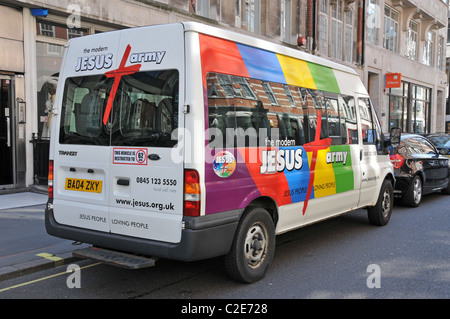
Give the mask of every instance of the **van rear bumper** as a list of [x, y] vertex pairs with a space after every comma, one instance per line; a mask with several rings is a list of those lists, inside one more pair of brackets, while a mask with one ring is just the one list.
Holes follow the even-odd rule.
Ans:
[[231, 247], [239, 220], [243, 210], [236, 210], [215, 214], [198, 217], [184, 217], [184, 221], [185, 227], [182, 231], [181, 241], [175, 244], [126, 236], [117, 234], [103, 232], [70, 226], [57, 223], [54, 217], [53, 210], [48, 208], [52, 205], [47, 205], [45, 211], [45, 224], [47, 233], [53, 236], [70, 240], [91, 244], [94, 246], [120, 251], [182, 261], [192, 261], [206, 259], [224, 255], [228, 253]]

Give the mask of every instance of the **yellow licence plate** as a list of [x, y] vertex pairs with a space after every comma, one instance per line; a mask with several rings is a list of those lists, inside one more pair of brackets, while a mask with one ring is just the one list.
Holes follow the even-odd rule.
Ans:
[[87, 192], [101, 193], [102, 191], [102, 181], [92, 180], [80, 179], [66, 178], [65, 187], [66, 190], [80, 191]]

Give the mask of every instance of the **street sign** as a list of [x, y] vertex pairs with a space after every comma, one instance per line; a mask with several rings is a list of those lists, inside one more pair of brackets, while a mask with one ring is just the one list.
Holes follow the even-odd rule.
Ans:
[[402, 74], [400, 73], [388, 73], [384, 76], [386, 77], [385, 83], [385, 87], [388, 88], [397, 88], [401, 87], [401, 80]]

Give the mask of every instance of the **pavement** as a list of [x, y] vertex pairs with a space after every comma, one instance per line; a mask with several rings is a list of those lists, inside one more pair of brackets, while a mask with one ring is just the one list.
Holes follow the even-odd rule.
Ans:
[[20, 190], [0, 190], [0, 281], [11, 279], [24, 275], [62, 265], [73, 263], [80, 259], [72, 256], [72, 251], [88, 247], [88, 244], [75, 245], [72, 241], [54, 237], [47, 234], [45, 229], [44, 218], [45, 205], [47, 201], [46, 189], [35, 188]]

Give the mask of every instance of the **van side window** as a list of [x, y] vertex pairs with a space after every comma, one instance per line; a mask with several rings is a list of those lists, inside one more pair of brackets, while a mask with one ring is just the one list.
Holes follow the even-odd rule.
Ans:
[[384, 155], [388, 154], [388, 150], [385, 146], [384, 140], [385, 138], [382, 132], [380, 121], [370, 100], [369, 99], [370, 106], [371, 104], [371, 108], [373, 119], [374, 130], [376, 133], [376, 143], [378, 155]]
[[358, 144], [358, 138], [357, 123], [355, 105], [355, 99], [351, 96], [339, 96], [338, 99], [340, 118], [341, 135], [343, 139], [343, 144]]
[[[317, 115], [319, 111], [322, 116], [322, 123], [326, 122], [326, 116], [325, 107], [322, 107], [319, 96], [318, 96], [316, 91], [311, 89], [306, 89], [305, 102], [304, 107], [307, 118], [308, 132], [308, 142], [314, 141], [316, 133], [316, 129], [318, 126], [317, 119]], [[323, 139], [328, 137], [327, 125], [322, 125], [321, 127], [320, 138]]]
[[366, 98], [359, 98], [358, 101], [360, 110], [361, 122], [362, 135], [364, 144], [372, 144], [376, 145], [378, 154], [385, 154], [387, 149], [383, 146], [384, 142], [383, 143], [384, 136], [383, 136], [380, 123], [371, 103], [370, 99]]
[[376, 132], [374, 132], [373, 119], [373, 115], [370, 106], [369, 99], [365, 98], [359, 98], [358, 100], [361, 122], [361, 128], [362, 132], [363, 144], [375, 144], [376, 140]]
[[324, 101], [326, 108], [326, 116], [328, 128], [329, 136], [332, 140], [332, 145], [338, 145], [345, 144], [345, 140], [344, 142], [341, 135], [340, 118], [339, 106], [338, 104], [337, 95], [331, 96], [324, 97]]
[[[320, 140], [330, 137], [333, 145], [346, 145], [358, 143], [357, 123], [354, 98], [350, 96], [342, 96], [335, 93], [325, 92], [280, 83], [263, 81], [257, 79], [226, 75], [217, 73], [207, 73], [207, 82], [209, 129], [209, 135], [210, 147], [220, 149], [224, 148], [262, 146], [301, 146], [312, 141], [316, 138], [316, 129], [320, 127]], [[321, 122], [317, 123], [319, 113], [321, 117]], [[267, 143], [275, 140], [275, 144]]]

